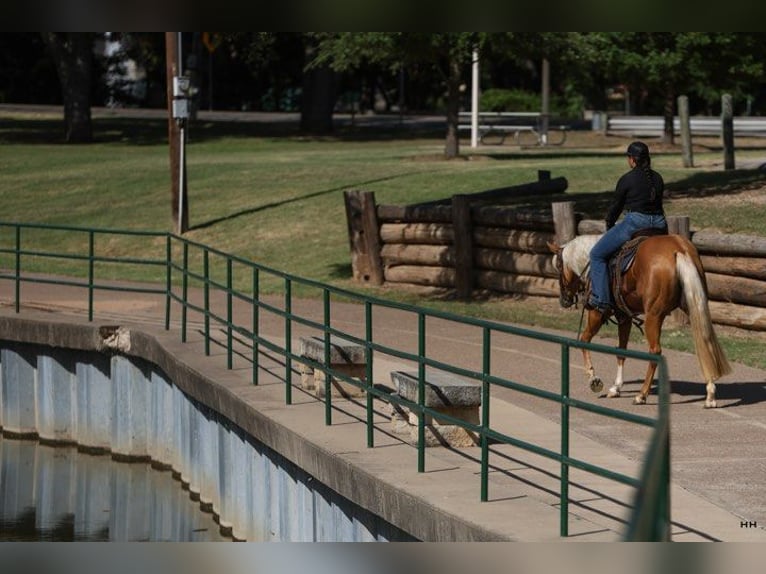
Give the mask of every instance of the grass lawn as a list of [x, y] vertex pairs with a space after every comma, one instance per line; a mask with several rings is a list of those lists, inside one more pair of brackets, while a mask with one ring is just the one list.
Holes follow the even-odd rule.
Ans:
[[[463, 158], [443, 161], [441, 132], [390, 129], [343, 129], [333, 138], [302, 138], [293, 127], [274, 127], [256, 123], [198, 121], [190, 127], [187, 158], [190, 222], [189, 239], [293, 274], [353, 289], [343, 195], [344, 190], [361, 189], [375, 191], [377, 203], [406, 204], [534, 181], [540, 169], [568, 179], [567, 195], [577, 201], [577, 210], [601, 218], [617, 178], [628, 168], [623, 155], [628, 139], [573, 131], [563, 147], [523, 148], [513, 145], [485, 146], [473, 153], [463, 139]], [[116, 117], [105, 114], [94, 119], [96, 144], [72, 146], [59, 143], [62, 128], [59, 116], [44, 113], [26, 114], [0, 109], [0, 189], [5, 221], [138, 230], [166, 231], [172, 229], [166, 120]], [[692, 229], [713, 229], [766, 236], [766, 171], [754, 169], [722, 170], [722, 153], [715, 138], [695, 143], [695, 168], [682, 168], [680, 150], [660, 147], [649, 139], [654, 165], [668, 182], [667, 212], [692, 216]], [[365, 290], [389, 298], [425, 304], [467, 314], [576, 331], [580, 315], [559, 310], [555, 301], [497, 297], [468, 304], [388, 288]], [[721, 330], [729, 358], [766, 368], [762, 350], [764, 338], [758, 334]], [[747, 166], [766, 162], [766, 139], [738, 142], [737, 162]], [[112, 254], [133, 256], [144, 248], [144, 239], [127, 237], [102, 248]], [[665, 336], [665, 346], [689, 349], [692, 345], [682, 331]], [[135, 280], [159, 280], [162, 271], [136, 270]], [[58, 271], [82, 275], [82, 264], [68, 263]], [[63, 235], [55, 240], [63, 243], [72, 240]], [[40, 245], [51, 240], [41, 234]], [[0, 242], [6, 246], [10, 238], [2, 236]]]

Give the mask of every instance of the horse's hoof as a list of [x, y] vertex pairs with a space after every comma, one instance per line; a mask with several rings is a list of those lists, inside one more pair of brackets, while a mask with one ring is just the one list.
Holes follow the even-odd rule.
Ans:
[[603, 391], [604, 385], [600, 378], [594, 377], [590, 382], [590, 388], [593, 393], [599, 394]]
[[706, 400], [705, 405], [704, 403], [704, 408], [708, 409], [717, 408], [717, 403], [715, 400], [711, 401]]
[[605, 397], [610, 398], [619, 398], [621, 394], [619, 390], [611, 389], [610, 389]]
[[637, 405], [642, 405], [646, 404], [646, 397], [640, 396], [641, 395], [634, 397], [634, 404]]

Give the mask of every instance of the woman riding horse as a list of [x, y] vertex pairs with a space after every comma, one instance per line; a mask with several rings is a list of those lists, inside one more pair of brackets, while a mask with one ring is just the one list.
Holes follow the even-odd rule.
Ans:
[[[638, 231], [651, 228], [667, 232], [667, 224], [663, 209], [664, 181], [660, 174], [651, 169], [651, 160], [647, 145], [640, 141], [634, 141], [627, 148], [628, 163], [631, 169], [618, 180], [615, 197], [606, 217], [606, 232], [590, 251], [590, 275], [592, 287], [592, 294], [585, 307], [596, 309], [606, 317], [614, 310], [614, 303], [609, 284], [608, 261], [613, 254]], [[623, 210], [628, 211], [622, 221], [615, 223]]]

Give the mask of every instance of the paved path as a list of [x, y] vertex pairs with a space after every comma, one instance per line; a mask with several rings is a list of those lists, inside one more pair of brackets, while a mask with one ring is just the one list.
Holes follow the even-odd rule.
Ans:
[[[703, 410], [704, 389], [693, 354], [666, 351], [672, 379], [672, 508], [674, 540], [766, 541], [766, 372], [739, 365], [718, 385], [719, 409]], [[441, 449], [429, 449], [428, 470], [438, 475], [453, 476], [449, 484], [432, 485], [427, 495], [442, 501], [452, 512], [475, 512], [486, 526], [502, 528], [521, 539], [552, 539], [558, 530], [557, 465], [515, 449], [502, 447], [493, 458], [489, 499], [514, 505], [512, 513], [521, 517], [512, 524], [487, 505], [478, 503], [478, 467], [473, 453], [456, 455]], [[573, 452], [619, 472], [635, 475], [641, 463], [648, 433], [632, 426], [578, 411], [571, 416]], [[572, 533], [582, 540], [616, 540], [623, 529], [631, 490], [573, 470]], [[560, 368], [558, 347], [511, 336], [493, 341], [493, 372], [517, 381], [558, 392]], [[492, 393], [492, 424], [555, 449], [559, 436], [559, 406], [514, 392]], [[96, 293], [95, 321], [104, 324], [140, 325], [145, 329], [163, 329], [164, 299], [146, 295], [107, 291]], [[480, 369], [480, 331], [472, 327], [434, 321], [429, 323], [427, 342], [430, 356], [473, 369]], [[25, 283], [22, 294], [24, 315], [53, 312], [79, 320], [87, 316], [84, 290]], [[577, 376], [583, 372], [579, 356], [572, 356], [573, 397], [653, 417], [657, 395], [652, 394], [646, 407], [632, 405], [644, 368], [635, 361], [627, 361], [625, 391], [621, 399], [600, 399], [590, 392]], [[414, 352], [418, 335], [414, 323], [397, 311], [384, 309], [374, 311], [375, 340]], [[363, 333], [364, 315], [360, 306], [338, 302], [332, 305], [333, 324], [346, 331]], [[389, 370], [412, 366], [390, 356], [376, 358], [375, 382], [390, 383]], [[283, 340], [283, 320], [261, 314], [261, 330], [277, 341]], [[295, 300], [293, 310], [300, 315], [321, 318], [321, 301]], [[336, 424], [321, 431], [321, 441], [342, 443], [345, 424]], [[378, 458], [378, 472], [395, 480], [422, 480], [400, 469], [381, 466]], [[0, 313], [12, 314], [9, 282], [0, 283]], [[596, 358], [596, 364], [607, 381], [613, 374], [613, 358]], [[190, 345], [199, 345], [200, 316], [190, 316]], [[251, 316], [250, 307], [235, 301], [235, 316]], [[283, 370], [277, 360], [263, 367], [278, 378]], [[386, 449], [358, 454], [367, 464]], [[212, 357], [203, 360], [220, 364], [225, 359], [216, 347]], [[235, 375], [250, 377], [247, 369], [237, 366]], [[340, 405], [353, 420], [354, 405]], [[460, 495], [458, 485], [472, 481]], [[295, 327], [294, 340], [306, 330]], [[174, 310], [173, 329], [177, 328], [178, 311]], [[757, 527], [742, 527], [741, 522], [756, 523]], [[297, 417], [287, 414], [286, 424]], [[611, 339], [600, 339], [602, 343], [613, 344]]]

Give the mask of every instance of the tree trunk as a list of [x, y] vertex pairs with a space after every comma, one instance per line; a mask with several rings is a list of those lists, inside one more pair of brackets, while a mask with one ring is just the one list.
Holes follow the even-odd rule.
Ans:
[[674, 110], [675, 96], [671, 85], [666, 86], [664, 110], [663, 109], [664, 121], [662, 141], [663, 143], [672, 145], [674, 142]]
[[[314, 134], [327, 134], [333, 131], [333, 124], [332, 117], [336, 99], [337, 75], [333, 70], [326, 66], [312, 68], [304, 72], [303, 91], [301, 103], [301, 119], [300, 126], [302, 131]], [[307, 63], [313, 59], [314, 46], [307, 46], [305, 56]]]
[[456, 158], [459, 154], [459, 149], [458, 126], [459, 120], [460, 98], [461, 67], [458, 59], [453, 57], [448, 64], [449, 70], [447, 81], [447, 131], [445, 143], [445, 156], [448, 158]]
[[65, 141], [69, 143], [87, 143], [92, 141], [91, 103], [90, 96], [92, 76], [92, 35], [88, 33], [66, 33], [42, 32], [42, 37], [51, 52], [60, 82], [64, 107], [64, 130]]

